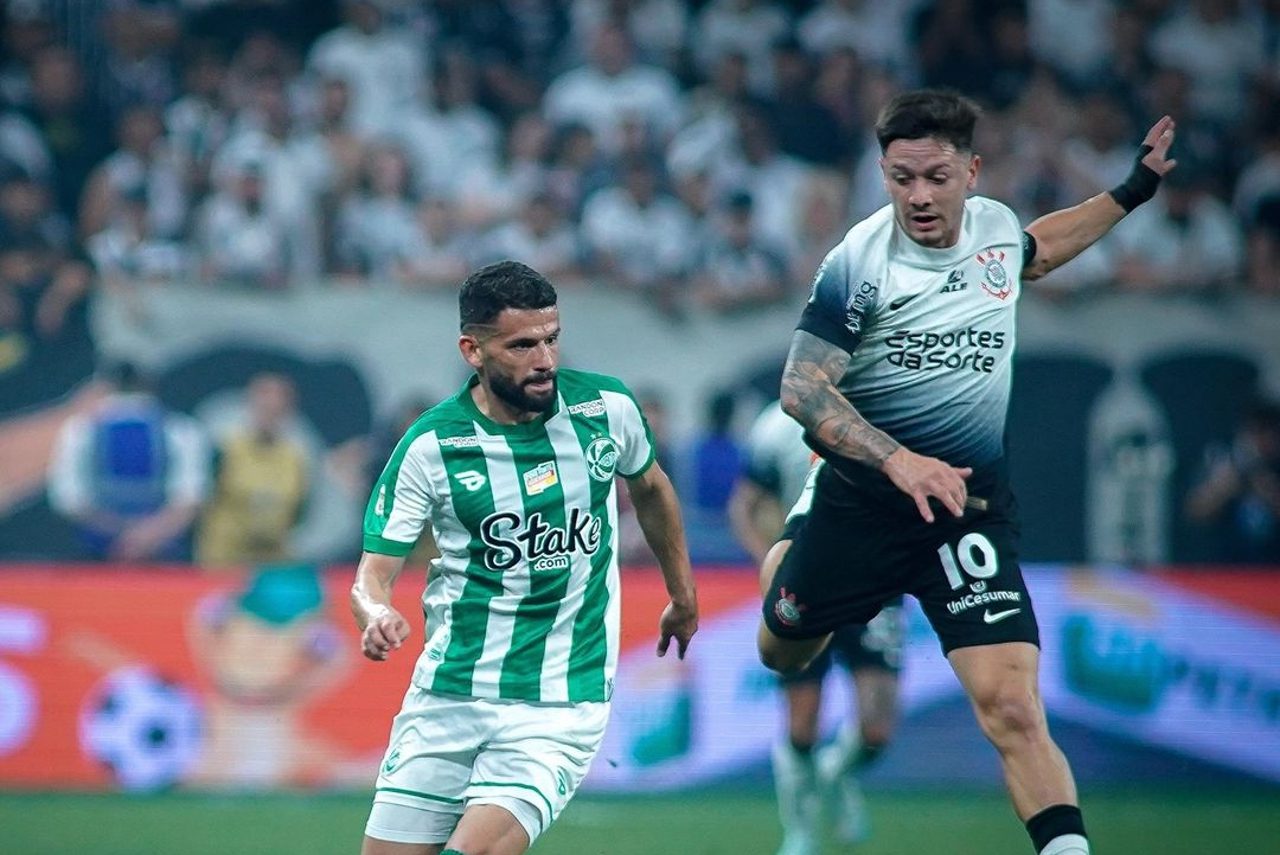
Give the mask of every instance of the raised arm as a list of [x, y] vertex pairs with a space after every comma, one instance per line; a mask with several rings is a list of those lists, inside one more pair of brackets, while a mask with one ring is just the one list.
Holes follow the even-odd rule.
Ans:
[[783, 410], [803, 426], [808, 434], [832, 452], [884, 472], [897, 487], [914, 499], [922, 517], [929, 523], [935, 520], [928, 503], [929, 496], [936, 497], [957, 517], [962, 517], [967, 496], [964, 480], [973, 470], [953, 467], [942, 461], [911, 452], [867, 421], [839, 391], [836, 385], [848, 366], [850, 353], [800, 328], [794, 335], [782, 377], [781, 398]]
[[677, 656], [683, 659], [690, 641], [698, 627], [698, 611], [695, 585], [687, 549], [678, 499], [669, 478], [655, 461], [641, 475], [627, 480], [628, 489], [644, 536], [658, 561], [670, 600], [660, 619], [660, 637], [657, 650], [659, 656], [665, 655], [672, 637], [677, 640]]
[[1113, 189], [1099, 194], [1077, 205], [1042, 216], [1028, 226], [1025, 231], [1035, 240], [1035, 253], [1023, 269], [1023, 278], [1029, 280], [1037, 279], [1069, 261], [1101, 238], [1127, 214], [1154, 195], [1161, 179], [1176, 166], [1176, 161], [1167, 157], [1174, 139], [1176, 126], [1172, 117], [1164, 116], [1149, 129], [1138, 154], [1133, 171], [1124, 183]]

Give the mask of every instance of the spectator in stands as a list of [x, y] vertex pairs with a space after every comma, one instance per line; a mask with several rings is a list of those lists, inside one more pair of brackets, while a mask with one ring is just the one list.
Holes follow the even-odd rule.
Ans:
[[135, 107], [124, 113], [119, 122], [117, 132], [120, 148], [100, 163], [90, 175], [79, 207], [78, 230], [82, 240], [99, 233], [118, 218], [125, 193], [134, 193], [140, 187], [145, 190], [147, 223], [147, 232], [157, 238], [175, 238], [185, 233], [187, 217], [186, 185], [183, 161], [168, 144], [159, 112], [149, 107]]
[[845, 134], [845, 129], [827, 105], [818, 100], [814, 91], [814, 65], [798, 42], [792, 39], [784, 39], [772, 46], [774, 91], [768, 103], [768, 117], [776, 133], [780, 150], [785, 154], [814, 165], [835, 167], [846, 166], [854, 141]]
[[753, 203], [749, 194], [738, 192], [731, 196], [725, 209], [717, 219], [717, 233], [710, 244], [703, 249], [701, 258], [693, 273], [693, 296], [699, 304], [718, 312], [727, 313], [776, 303], [785, 297], [787, 289], [788, 265], [783, 253], [769, 245], [765, 240], [754, 236]]
[[175, 3], [145, 2], [141, 0], [118, 0], [107, 4], [99, 23], [106, 48], [106, 55], [102, 78], [96, 82], [114, 117], [129, 108], [140, 106], [158, 110], [173, 99], [176, 89], [173, 73], [172, 53], [181, 35], [179, 15]]
[[1185, 165], [1170, 173], [1162, 183], [1161, 193], [1126, 219], [1113, 233], [1119, 258], [1118, 280], [1121, 287], [1138, 291], [1207, 291], [1238, 284], [1244, 262], [1244, 241], [1239, 224], [1225, 204], [1206, 191], [1204, 178]]
[[416, 207], [411, 194], [411, 171], [403, 151], [397, 145], [380, 145], [368, 149], [361, 190], [344, 202], [338, 214], [335, 238], [340, 271], [347, 274], [363, 276], [382, 281], [390, 281], [398, 262], [410, 254], [418, 238]]
[[1108, 93], [1096, 90], [1082, 98], [1075, 112], [1077, 118], [1075, 131], [1063, 142], [1059, 156], [1064, 182], [1062, 192], [1072, 198], [1088, 198], [1121, 182], [1133, 166], [1132, 128], [1122, 105]]
[[1247, 235], [1248, 246], [1247, 283], [1250, 290], [1254, 293], [1275, 298], [1280, 296], [1280, 192], [1262, 199], [1256, 206], [1256, 213]]
[[73, 253], [64, 219], [51, 208], [46, 189], [20, 173], [0, 180], [0, 328], [24, 337], [26, 341], [17, 354], [20, 362], [30, 357], [32, 348], [53, 350], [69, 344], [63, 337], [85, 331], [86, 299], [92, 285], [91, 271], [83, 259]]
[[1218, 535], [1218, 554], [1229, 562], [1280, 564], [1280, 404], [1261, 400], [1247, 411], [1231, 443], [1226, 447], [1212, 447], [1206, 453], [1206, 471], [1186, 499], [1185, 513], [1194, 522], [1212, 527]]
[[616, 173], [600, 150], [590, 129], [581, 124], [569, 124], [556, 129], [551, 148], [551, 157], [546, 180], [547, 188], [574, 220], [580, 220], [585, 203], [596, 191], [615, 183]]
[[365, 142], [354, 130], [349, 117], [350, 97], [350, 87], [344, 80], [337, 78], [321, 80], [319, 88], [319, 103], [314, 131], [315, 141], [324, 149], [331, 173], [325, 192], [334, 199], [341, 199], [356, 187], [365, 160]]
[[[808, 288], [814, 274], [832, 247], [838, 244], [848, 230], [846, 215], [848, 209], [847, 180], [843, 173], [829, 170], [814, 171], [807, 184], [802, 197], [800, 230], [798, 244], [789, 264], [788, 289], [794, 291]], [[883, 201], [887, 205], [887, 195]]]
[[163, 115], [168, 145], [182, 167], [185, 190], [189, 198], [199, 198], [209, 189], [210, 170], [215, 152], [222, 146], [230, 132], [230, 120], [224, 90], [227, 69], [225, 60], [211, 48], [201, 47], [191, 56], [183, 68], [183, 94], [166, 108]]
[[437, 60], [429, 90], [432, 95], [426, 102], [407, 111], [396, 123], [396, 135], [408, 155], [417, 179], [417, 189], [421, 194], [457, 198], [464, 189], [467, 177], [474, 171], [494, 168], [502, 148], [502, 131], [492, 115], [477, 104], [477, 69], [471, 58], [457, 48], [446, 48]]
[[334, 185], [335, 168], [327, 145], [314, 134], [299, 133], [295, 126], [286, 80], [277, 76], [265, 75], [256, 80], [252, 92], [253, 100], [237, 117], [236, 130], [216, 156], [213, 167], [213, 182], [221, 191], [235, 173], [256, 169], [263, 183], [261, 203], [266, 215], [279, 227], [288, 247], [286, 277], [296, 281], [305, 281], [315, 278], [321, 271], [320, 225], [323, 201]]
[[417, 231], [416, 238], [395, 265], [396, 278], [405, 285], [414, 288], [456, 288], [471, 269], [476, 248], [474, 234], [460, 226], [454, 204], [447, 199], [431, 198], [420, 203], [417, 213]]
[[305, 446], [291, 435], [291, 423], [296, 417], [296, 388], [284, 375], [265, 373], [252, 377], [245, 391], [247, 408], [244, 422], [219, 442], [214, 459], [212, 489], [201, 520], [196, 542], [196, 559], [204, 568], [289, 561], [297, 558], [290, 550], [290, 537], [304, 511], [311, 478], [308, 454]]
[[1036, 55], [1072, 84], [1073, 88], [1092, 88], [1106, 76], [1108, 65], [1116, 61], [1121, 52], [1113, 49], [1115, 4], [1112, 0], [1030, 0], [1027, 4], [1030, 44]]
[[202, 431], [192, 419], [168, 410], [149, 390], [148, 382], [136, 366], [121, 362], [107, 373], [108, 394], [91, 413], [70, 417], [59, 432], [49, 472], [49, 496], [52, 507], [75, 524], [88, 557], [127, 561], [181, 560], [189, 555], [185, 537], [207, 493], [209, 470], [208, 448]]
[[755, 202], [754, 211], [757, 234], [790, 255], [797, 246], [803, 192], [812, 171], [811, 167], [779, 150], [775, 133], [764, 111], [757, 106], [745, 105], [738, 110], [737, 145], [725, 152], [717, 159], [715, 184], [724, 197], [735, 191], [747, 192]]
[[683, 0], [630, 0], [621, 4], [615, 0], [576, 0], [571, 5], [572, 27], [575, 42], [584, 48], [581, 53], [586, 53], [594, 35], [600, 27], [612, 20], [620, 22], [631, 36], [641, 61], [666, 68], [674, 73], [685, 65], [689, 33], [689, 4]]
[[423, 40], [416, 38], [410, 30], [386, 26], [385, 13], [392, 0], [342, 0], [346, 24], [318, 38], [308, 54], [307, 65], [312, 72], [325, 78], [338, 78], [346, 81], [351, 90], [352, 118], [356, 130], [363, 135], [395, 132], [405, 111], [417, 103], [422, 86], [423, 70], [428, 68]]
[[84, 184], [92, 168], [108, 153], [111, 139], [108, 119], [101, 105], [90, 100], [87, 96], [80, 65], [74, 54], [64, 47], [47, 47], [36, 56], [31, 72], [31, 101], [25, 116], [37, 130], [50, 152], [53, 165], [54, 197], [59, 209], [68, 216], [75, 216]]
[[588, 200], [582, 215], [582, 233], [589, 262], [596, 273], [605, 279], [645, 294], [662, 312], [678, 312], [681, 278], [689, 268], [693, 248], [689, 242], [692, 223], [688, 213], [678, 201], [659, 190], [659, 178], [651, 164], [645, 159], [635, 159], [625, 164], [623, 184], [599, 190]]
[[217, 192], [206, 201], [198, 217], [195, 237], [202, 278], [209, 283], [238, 285], [244, 287], [273, 290], [284, 288], [289, 284], [290, 256], [289, 222], [269, 212], [264, 203], [265, 185], [262, 166], [258, 161], [247, 161], [235, 171], [226, 171], [221, 180], [228, 187]]
[[484, 241], [484, 248], [477, 263], [489, 263], [507, 259], [518, 260], [531, 266], [558, 283], [581, 279], [581, 250], [575, 230], [566, 223], [553, 198], [548, 193], [539, 193], [529, 200], [518, 218], [497, 227]]
[[[505, 155], [494, 162], [475, 162], [459, 183], [455, 197], [462, 221], [475, 224], [494, 224], [515, 216], [532, 197], [540, 193], [549, 192], [553, 131], [549, 123], [535, 110], [518, 116], [504, 141]], [[568, 210], [577, 200], [553, 194], [562, 210]]]
[[1237, 122], [1246, 104], [1246, 88], [1250, 78], [1261, 70], [1264, 52], [1262, 33], [1243, 13], [1239, 0], [1191, 0], [1179, 5], [1170, 19], [1158, 27], [1150, 37], [1153, 55], [1158, 63], [1186, 71], [1191, 85], [1192, 104], [1200, 115], [1225, 128]]
[[635, 62], [630, 37], [625, 28], [611, 22], [601, 26], [594, 35], [589, 63], [563, 73], [552, 82], [544, 98], [544, 113], [554, 125], [581, 124], [590, 129], [600, 147], [610, 153], [617, 151], [621, 143], [621, 124], [626, 116], [635, 116], [653, 128], [659, 138], [666, 141], [682, 121], [684, 104], [677, 82], [669, 72], [658, 67], [641, 65]]
[[[186, 243], [157, 236], [154, 232], [146, 185], [139, 182], [129, 186], [120, 186], [112, 190], [112, 208], [109, 225], [88, 240], [87, 249], [104, 286], [115, 293], [133, 295], [136, 285], [147, 282], [165, 283], [185, 280], [195, 271]], [[135, 302], [135, 308], [142, 312], [145, 307]]]
[[800, 42], [809, 53], [819, 57], [841, 49], [851, 50], [868, 63], [910, 77], [911, 68], [905, 29], [907, 22], [925, 0], [900, 0], [892, 3], [878, 2], [874, 0], [820, 0], [799, 22], [797, 32]]
[[693, 38], [694, 54], [699, 70], [706, 74], [725, 53], [742, 54], [746, 59], [748, 75], [752, 90], [766, 96], [774, 90], [771, 46], [791, 33], [791, 20], [786, 10], [772, 0], [711, 0], [698, 14]]

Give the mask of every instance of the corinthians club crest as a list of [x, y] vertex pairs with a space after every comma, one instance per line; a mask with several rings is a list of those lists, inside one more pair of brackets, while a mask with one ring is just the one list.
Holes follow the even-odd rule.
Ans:
[[1006, 254], [1002, 251], [989, 248], [979, 253], [974, 257], [983, 268], [983, 277], [981, 281], [981, 287], [988, 293], [1001, 300], [1008, 298], [1012, 292], [1008, 273], [1003, 264]]

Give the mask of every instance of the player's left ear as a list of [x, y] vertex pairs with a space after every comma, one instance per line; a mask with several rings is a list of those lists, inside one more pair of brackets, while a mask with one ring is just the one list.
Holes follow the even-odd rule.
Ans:
[[975, 189], [981, 166], [981, 157], [976, 154], [971, 154], [970, 163], [968, 168], [967, 189], [971, 190]]

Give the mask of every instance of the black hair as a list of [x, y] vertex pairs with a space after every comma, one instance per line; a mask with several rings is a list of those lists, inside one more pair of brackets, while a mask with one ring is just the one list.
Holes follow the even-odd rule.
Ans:
[[516, 261], [506, 260], [484, 266], [471, 274], [462, 284], [459, 295], [460, 324], [463, 330], [473, 325], [488, 325], [493, 323], [504, 309], [542, 309], [555, 306], [558, 300], [554, 288], [546, 278], [528, 266]]
[[893, 141], [900, 139], [913, 140], [931, 138], [953, 145], [958, 151], [971, 152], [974, 129], [982, 110], [976, 103], [954, 91], [938, 89], [923, 89], [902, 93], [894, 97], [881, 111], [877, 119], [875, 130], [882, 154]]

